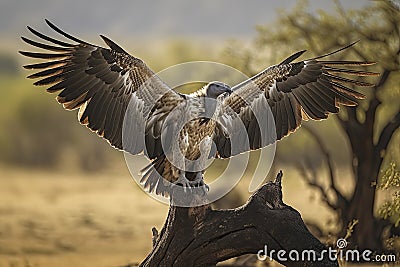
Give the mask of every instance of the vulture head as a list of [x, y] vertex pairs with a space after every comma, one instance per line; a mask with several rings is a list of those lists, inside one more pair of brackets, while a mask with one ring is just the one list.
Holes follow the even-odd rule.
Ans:
[[232, 92], [231, 87], [228, 85], [222, 82], [217, 81], [213, 81], [213, 82], [208, 83], [206, 87], [206, 95], [207, 97], [215, 99], [220, 95], [224, 93], [231, 94]]

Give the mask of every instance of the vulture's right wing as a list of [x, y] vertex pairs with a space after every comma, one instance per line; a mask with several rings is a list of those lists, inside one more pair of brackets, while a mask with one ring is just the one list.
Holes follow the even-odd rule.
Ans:
[[25, 42], [31, 45], [45, 50], [52, 51], [52, 53], [31, 52], [19, 52], [24, 56], [46, 60], [44, 62], [32, 64], [23, 67], [40, 71], [27, 77], [41, 79], [33, 85], [48, 86], [47, 91], [52, 93], [58, 92], [57, 101], [63, 105], [65, 109], [70, 110], [79, 108], [79, 121], [108, 141], [113, 146], [136, 155], [144, 150], [144, 140], [146, 144], [147, 154], [150, 158], [158, 157], [162, 152], [160, 137], [163, 122], [170, 112], [183, 100], [182, 96], [172, 90], [151, 71], [143, 61], [130, 55], [108, 38], [101, 36], [110, 49], [93, 45], [78, 39], [62, 31], [46, 19], [47, 24], [56, 32], [76, 43], [65, 42], [45, 35], [29, 27], [27, 28], [35, 35], [49, 43], [44, 43], [35, 41], [22, 37]]
[[353, 45], [355, 43], [326, 55], [299, 62], [291, 62], [306, 51], [301, 51], [288, 58], [281, 63], [268, 68], [249, 79], [233, 87], [233, 93], [224, 99], [222, 112], [214, 138], [219, 157], [226, 158], [244, 152], [261, 148], [276, 141], [293, 132], [300, 126], [303, 119], [321, 120], [327, 118], [329, 113], [337, 113], [339, 105], [353, 106], [357, 105], [357, 99], [364, 98], [364, 95], [347, 86], [373, 86], [373, 84], [352, 79], [351, 76], [373, 76], [379, 74], [371, 72], [348, 68], [375, 64], [372, 62], [323, 60], [319, 59], [336, 53]]

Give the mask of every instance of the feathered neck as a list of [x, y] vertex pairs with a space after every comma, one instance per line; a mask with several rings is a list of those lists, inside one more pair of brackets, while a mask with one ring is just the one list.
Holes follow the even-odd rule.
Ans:
[[190, 94], [188, 94], [192, 97], [202, 97], [206, 96], [207, 85], [204, 85], [203, 87], [194, 92]]

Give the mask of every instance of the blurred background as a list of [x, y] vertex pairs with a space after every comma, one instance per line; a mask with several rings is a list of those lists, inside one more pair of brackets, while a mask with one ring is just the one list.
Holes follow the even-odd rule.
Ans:
[[[369, 97], [356, 109], [342, 109], [339, 116], [333, 115], [324, 122], [308, 122], [294, 134], [279, 142], [273, 167], [265, 179], [273, 179], [279, 169], [284, 171], [283, 187], [284, 201], [299, 211], [311, 230], [327, 244], [333, 244], [337, 238], [346, 236], [350, 227], [353, 231], [347, 238], [356, 246], [382, 251], [397, 251], [400, 219], [399, 130], [400, 76], [399, 72], [400, 22], [399, 1], [292, 1], [201, 1], [196, 2], [180, 0], [162, 1], [78, 1], [48, 0], [22, 1], [0, 0], [0, 126], [0, 267], [39, 266], [119, 266], [132, 262], [140, 262], [151, 249], [151, 227], [161, 228], [169, 207], [148, 197], [137, 185], [129, 174], [122, 153], [117, 151], [77, 122], [77, 112], [65, 112], [43, 88], [35, 87], [25, 77], [30, 73], [21, 66], [33, 62], [19, 55], [16, 51], [32, 49], [20, 40], [21, 35], [31, 37], [25, 27], [29, 25], [44, 33], [51, 33], [44, 22], [46, 18], [80, 39], [102, 45], [99, 34], [106, 35], [134, 55], [144, 60], [155, 72], [175, 64], [196, 60], [208, 60], [227, 64], [248, 75], [252, 75], [300, 50], [309, 49], [305, 58], [327, 53], [356, 40], [361, 40], [355, 47], [335, 57], [380, 62], [369, 70], [383, 73], [379, 78], [367, 80], [377, 84], [376, 88], [362, 90]], [[259, 154], [254, 152], [244, 178], [230, 194], [214, 205], [219, 208], [231, 208], [244, 204], [249, 195], [247, 188]], [[207, 173], [211, 176], [221, 172], [226, 165], [226, 161], [216, 161]], [[240, 259], [250, 266], [255, 262], [250, 258]]]

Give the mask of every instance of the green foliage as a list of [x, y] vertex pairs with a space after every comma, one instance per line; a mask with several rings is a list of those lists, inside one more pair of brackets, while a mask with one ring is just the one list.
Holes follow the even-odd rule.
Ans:
[[387, 200], [383, 203], [379, 209], [378, 213], [382, 218], [386, 219], [390, 218], [394, 223], [397, 228], [400, 224], [400, 172], [395, 163], [391, 162], [388, 168], [384, 171], [379, 183], [378, 188], [384, 190], [392, 191], [391, 195], [391, 199]]
[[395, 162], [392, 162], [389, 164], [389, 168], [386, 169], [386, 171], [384, 171], [380, 181], [380, 183], [378, 186], [379, 189], [388, 190], [389, 188], [396, 187], [400, 187], [400, 171], [399, 171]]

